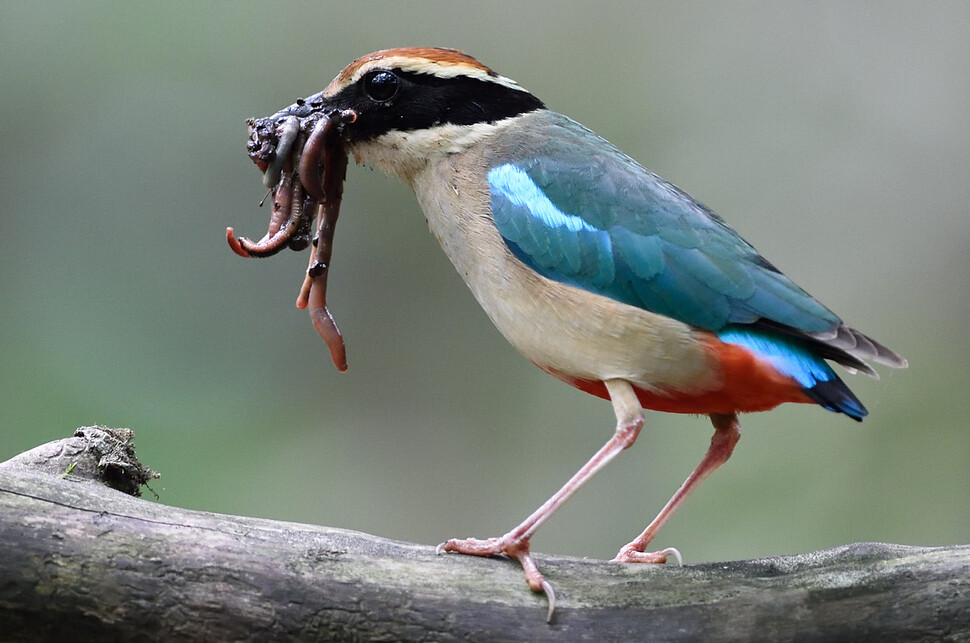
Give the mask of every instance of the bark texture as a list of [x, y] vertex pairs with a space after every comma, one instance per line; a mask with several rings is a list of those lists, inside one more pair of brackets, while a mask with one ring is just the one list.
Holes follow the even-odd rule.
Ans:
[[[799, 641], [881, 640], [970, 641], [970, 545], [936, 548], [864, 543], [793, 556], [685, 566], [624, 565], [562, 557], [535, 556], [558, 596], [555, 618], [546, 624], [546, 599], [529, 591], [515, 562], [434, 553], [433, 547], [392, 541], [346, 530], [186, 510], [145, 501], [104, 485], [100, 471], [118, 463], [102, 451], [114, 441], [130, 446], [130, 436], [87, 426], [73, 439], [47, 444], [0, 465], [0, 640], [27, 641], [69, 640], [220, 641], [347, 640], [439, 641], [566, 640], [714, 641], [747, 640]], [[155, 475], [137, 463], [132, 450], [121, 470], [143, 483]]]

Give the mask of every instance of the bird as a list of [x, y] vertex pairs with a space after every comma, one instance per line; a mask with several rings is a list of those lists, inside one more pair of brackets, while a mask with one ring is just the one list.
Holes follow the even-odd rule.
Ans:
[[905, 368], [907, 360], [849, 325], [786, 276], [714, 212], [582, 125], [551, 109], [529, 91], [460, 50], [436, 47], [404, 47], [378, 51], [354, 60], [312, 101], [300, 101], [301, 109], [350, 114], [340, 131], [346, 151], [358, 162], [398, 178], [413, 190], [430, 230], [491, 321], [514, 348], [543, 371], [580, 390], [611, 402], [616, 421], [610, 438], [564, 486], [516, 527], [499, 537], [451, 539], [438, 546], [439, 552], [508, 557], [520, 563], [531, 590], [548, 595], [550, 619], [556, 596], [531, 556], [530, 540], [538, 528], [592, 476], [635, 442], [645, 422], [644, 410], [709, 416], [715, 432], [700, 463], [643, 532], [619, 550], [614, 562], [661, 563], [681, 555], [675, 548], [647, 551], [656, 534], [697, 486], [730, 457], [740, 437], [739, 413], [767, 411], [785, 403], [813, 404], [861, 422], [868, 410], [834, 370], [832, 365], [878, 377], [870, 363]]

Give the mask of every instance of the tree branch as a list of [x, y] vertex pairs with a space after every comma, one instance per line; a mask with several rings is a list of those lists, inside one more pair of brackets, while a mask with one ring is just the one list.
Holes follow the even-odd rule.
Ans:
[[[88, 480], [118, 460], [104, 457], [105, 429], [87, 427], [80, 436], [40, 447], [0, 465], [0, 639], [27, 641], [54, 640], [325, 640], [675, 640], [970, 640], [970, 546], [931, 548], [865, 543], [794, 556], [685, 566], [628, 565], [540, 555], [536, 558], [559, 596], [555, 618], [547, 625], [545, 598], [529, 591], [516, 562], [451, 555], [435, 556], [433, 548], [331, 528], [185, 510], [142, 500]], [[132, 459], [120, 467], [143, 483], [154, 475]], [[130, 445], [130, 437], [112, 435], [112, 439]]]

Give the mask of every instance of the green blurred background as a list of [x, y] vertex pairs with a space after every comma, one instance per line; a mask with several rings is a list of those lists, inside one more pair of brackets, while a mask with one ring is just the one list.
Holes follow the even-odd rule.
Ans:
[[[329, 300], [347, 341], [351, 371], [337, 374], [307, 315], [293, 307], [307, 261], [303, 253], [243, 261], [226, 247], [224, 228], [258, 238], [269, 222], [258, 171], [245, 155], [245, 117], [263, 116], [319, 90], [354, 57], [392, 45], [445, 45], [464, 49], [602, 135], [719, 212], [765, 255], [844, 318], [910, 358], [910, 370], [849, 379], [872, 413], [862, 426], [816, 408], [791, 406], [744, 419], [744, 436], [732, 461], [700, 489], [654, 544], [679, 547], [689, 562], [764, 556], [871, 540], [927, 545], [970, 542], [970, 374], [967, 333], [970, 226], [970, 6], [966, 3], [641, 3], [83, 2], [0, 3], [0, 109], [3, 143], [0, 189], [0, 460], [93, 423], [133, 428], [142, 461], [164, 474], [153, 486], [163, 504], [336, 526], [432, 545], [450, 536], [499, 536], [551, 494], [613, 431], [611, 406], [550, 379], [515, 353], [491, 326], [429, 234], [410, 191], [377, 172], [351, 166], [336, 240]], [[650, 413], [639, 443], [580, 492], [533, 540], [536, 551], [607, 558], [642, 529], [700, 459], [712, 433], [707, 419]]]

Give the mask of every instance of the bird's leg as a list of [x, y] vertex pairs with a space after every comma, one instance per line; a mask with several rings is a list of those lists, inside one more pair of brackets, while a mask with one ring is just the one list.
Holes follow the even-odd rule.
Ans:
[[679, 553], [671, 548], [656, 552], [645, 552], [646, 548], [661, 528], [703, 480], [729, 459], [740, 436], [740, 425], [736, 414], [710, 414], [715, 431], [709, 448], [704, 458], [655, 518], [637, 538], [622, 548], [613, 560], [620, 562], [638, 562], [659, 563], [666, 562], [667, 556], [674, 553], [679, 557]]
[[587, 481], [620, 453], [635, 442], [644, 422], [641, 407], [632, 386], [624, 380], [606, 380], [605, 384], [610, 395], [617, 421], [614, 434], [579, 471], [568, 480], [565, 485], [519, 525], [501, 537], [485, 539], [452, 539], [438, 546], [438, 552], [453, 552], [481, 556], [506, 555], [519, 561], [525, 571], [526, 579], [533, 591], [546, 593], [550, 600], [550, 617], [552, 613], [554, 598], [551, 587], [538, 570], [530, 555], [529, 540], [538, 528]]

